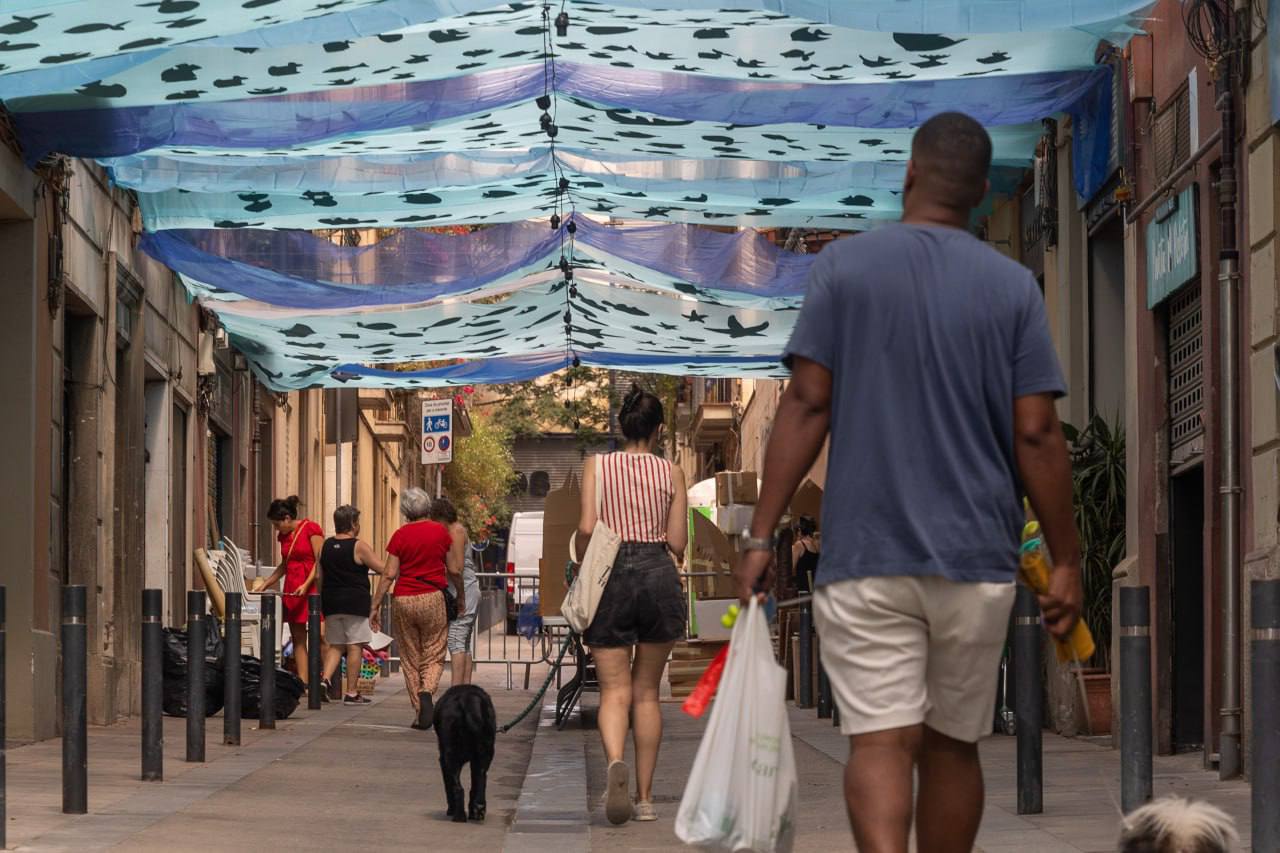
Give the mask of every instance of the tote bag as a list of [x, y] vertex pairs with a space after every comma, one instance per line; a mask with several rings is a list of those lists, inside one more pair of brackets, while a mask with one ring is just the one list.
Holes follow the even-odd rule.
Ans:
[[579, 634], [584, 633], [592, 622], [607, 583], [621, 543], [621, 537], [601, 520], [603, 481], [603, 457], [598, 455], [595, 459], [595, 504], [597, 519], [589, 544], [580, 561], [576, 555], [576, 534], [570, 537], [570, 557], [579, 567], [577, 575], [567, 592], [561, 606], [561, 613], [572, 629]]

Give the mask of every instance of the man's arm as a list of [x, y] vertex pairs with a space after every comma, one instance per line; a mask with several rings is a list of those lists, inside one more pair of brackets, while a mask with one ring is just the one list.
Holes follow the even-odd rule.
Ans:
[[[750, 531], [753, 538], [764, 538], [772, 535], [791, 499], [820, 452], [829, 430], [831, 413], [832, 373], [819, 363], [795, 356], [791, 381], [781, 400], [766, 452], [761, 493], [754, 513]], [[774, 558], [770, 552], [747, 551], [734, 572], [739, 598], [745, 602], [767, 577]]]
[[1071, 463], [1066, 443], [1051, 395], [1039, 394], [1016, 398], [1014, 405], [1014, 428], [1015, 456], [1022, 482], [1045, 537], [1054, 565], [1051, 573], [1049, 594], [1039, 598], [1046, 629], [1061, 640], [1068, 636], [1079, 618], [1083, 599], [1080, 545], [1073, 512]]

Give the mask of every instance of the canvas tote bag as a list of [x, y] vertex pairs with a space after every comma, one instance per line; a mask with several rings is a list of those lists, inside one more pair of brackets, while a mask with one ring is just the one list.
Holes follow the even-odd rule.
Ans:
[[584, 633], [593, 620], [605, 587], [607, 583], [621, 543], [621, 537], [604, 523], [601, 518], [603, 482], [603, 457], [598, 454], [595, 458], [595, 505], [597, 517], [589, 545], [580, 561], [576, 552], [576, 533], [570, 539], [570, 554], [572, 561], [579, 564], [578, 573], [566, 594], [561, 606], [561, 613], [573, 630], [579, 634]]

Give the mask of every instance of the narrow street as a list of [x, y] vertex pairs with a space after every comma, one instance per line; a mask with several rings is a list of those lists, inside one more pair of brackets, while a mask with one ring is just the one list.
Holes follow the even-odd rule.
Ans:
[[[400, 678], [382, 680], [369, 708], [326, 705], [320, 713], [301, 709], [273, 732], [262, 732], [246, 720], [241, 748], [221, 746], [221, 716], [207, 721], [207, 764], [184, 763], [184, 721], [166, 717], [165, 782], [138, 782], [138, 734], [135, 722], [90, 731], [90, 814], [76, 817], [60, 814], [60, 754], [57, 740], [11, 750], [8, 756], [9, 842], [17, 850], [115, 849], [132, 851], [198, 849], [209, 851], [351, 849], [478, 851], [585, 853], [589, 851], [671, 851], [681, 847], [673, 832], [675, 815], [703, 728], [670, 701], [663, 704], [666, 733], [655, 783], [656, 822], [610, 826], [599, 807], [605, 769], [596, 732], [590, 727], [596, 696], [587, 696], [587, 728], [578, 716], [562, 731], [538, 723], [537, 711], [499, 739], [489, 779], [487, 821], [460, 825], [446, 820], [435, 735], [407, 728], [408, 706]], [[1014, 739], [995, 736], [982, 747], [988, 789], [986, 812], [978, 849], [984, 853], [1106, 853], [1113, 850], [1119, 823], [1118, 755], [1104, 746], [1046, 735], [1045, 814], [1019, 817], [1015, 813]], [[839, 782], [847, 745], [829, 721], [793, 707], [791, 721], [800, 788], [796, 853], [829, 853], [851, 846]], [[1248, 784], [1219, 782], [1191, 756], [1159, 758], [1155, 774], [1156, 793], [1202, 798], [1223, 808], [1240, 823], [1243, 849], [1248, 849]], [[496, 667], [481, 667], [479, 681], [493, 696], [500, 723], [513, 718], [533, 696], [533, 691], [505, 690], [505, 673]]]
[[[706, 793], [683, 836], [755, 853], [1280, 852], [1280, 0], [0, 0], [0, 850], [484, 850], [487, 853], [674, 851], [676, 813], [687, 786]], [[532, 712], [499, 739], [487, 821], [459, 826], [447, 820], [436, 739], [410, 711], [476, 667], [502, 722]], [[283, 713], [306, 683], [343, 696], [237, 745], [207, 719], [207, 762], [186, 763], [184, 719], [163, 719], [166, 782], [142, 783], [139, 751], [155, 756], [160, 713], [193, 714], [203, 701], [256, 715], [270, 684]], [[570, 701], [534, 695], [554, 656], [569, 652], [588, 693], [562, 729]], [[682, 713], [682, 699], [723, 690], [717, 709], [750, 709], [710, 729]], [[624, 721], [632, 737], [629, 806], [618, 773]], [[810, 706], [842, 716], [858, 748]], [[701, 742], [725, 760], [693, 765]]]

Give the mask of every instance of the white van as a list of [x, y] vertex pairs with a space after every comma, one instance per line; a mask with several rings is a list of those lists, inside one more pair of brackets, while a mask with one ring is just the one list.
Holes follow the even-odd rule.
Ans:
[[507, 583], [508, 619], [509, 632], [514, 633], [519, 607], [535, 595], [538, 585], [537, 579], [540, 574], [539, 564], [542, 556], [544, 512], [516, 512], [512, 517], [507, 544], [507, 573], [514, 578]]

